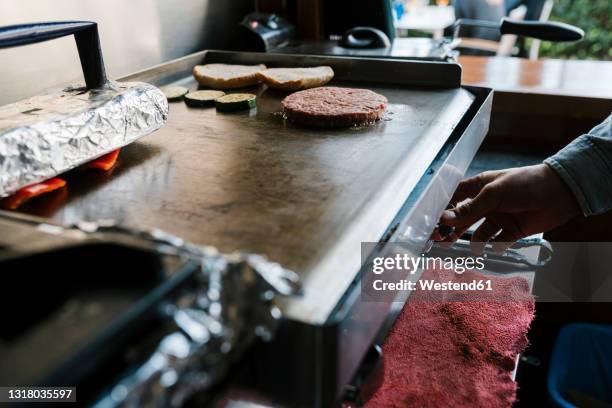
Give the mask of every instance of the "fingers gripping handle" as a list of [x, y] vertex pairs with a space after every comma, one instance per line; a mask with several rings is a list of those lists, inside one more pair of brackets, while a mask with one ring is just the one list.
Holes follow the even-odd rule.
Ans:
[[53, 22], [26, 24], [0, 27], [0, 49], [14, 47], [42, 42], [74, 34], [85, 81], [87, 89], [97, 89], [103, 87], [107, 80], [100, 44], [97, 26], [96, 22], [80, 21], [67, 21], [65, 22]]

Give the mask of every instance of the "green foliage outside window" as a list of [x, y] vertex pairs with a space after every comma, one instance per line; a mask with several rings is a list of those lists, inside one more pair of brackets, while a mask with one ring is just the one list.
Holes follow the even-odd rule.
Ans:
[[580, 27], [585, 31], [585, 37], [582, 41], [574, 43], [560, 43], [542, 42], [540, 48], [540, 57], [557, 58], [586, 59], [612, 60], [612, 0], [555, 0], [550, 20], [560, 21]]

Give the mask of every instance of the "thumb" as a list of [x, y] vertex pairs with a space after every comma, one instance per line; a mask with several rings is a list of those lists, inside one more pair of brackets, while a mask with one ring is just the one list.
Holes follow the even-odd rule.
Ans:
[[440, 219], [441, 223], [446, 225], [453, 226], [457, 228], [467, 227], [472, 225], [491, 212], [498, 206], [499, 202], [497, 190], [489, 185], [484, 187], [476, 197], [452, 209], [444, 211]]

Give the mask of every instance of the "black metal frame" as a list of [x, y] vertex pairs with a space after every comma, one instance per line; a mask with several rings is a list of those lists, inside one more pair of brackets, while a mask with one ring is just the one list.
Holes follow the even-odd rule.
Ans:
[[107, 83], [106, 73], [99, 38], [97, 23], [85, 21], [66, 21], [64, 22], [51, 22], [26, 24], [0, 27], [0, 49], [14, 47], [42, 42], [74, 34], [85, 81], [87, 89], [100, 89]]

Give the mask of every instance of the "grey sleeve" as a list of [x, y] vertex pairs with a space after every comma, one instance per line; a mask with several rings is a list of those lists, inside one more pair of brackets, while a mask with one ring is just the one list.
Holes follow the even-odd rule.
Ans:
[[590, 132], [579, 137], [557, 153], [543, 161], [555, 170], [570, 188], [577, 200], [585, 216], [603, 213], [612, 210], [612, 114], [606, 120], [594, 128]]

